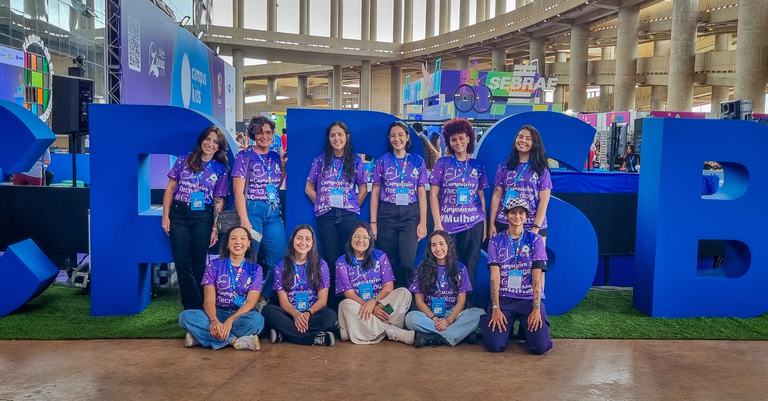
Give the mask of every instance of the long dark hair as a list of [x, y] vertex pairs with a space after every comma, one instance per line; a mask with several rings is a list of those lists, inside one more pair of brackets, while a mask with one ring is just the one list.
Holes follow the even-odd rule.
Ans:
[[439, 234], [446, 242], [449, 248], [446, 257], [446, 274], [454, 290], [458, 291], [459, 287], [459, 270], [456, 250], [448, 233], [442, 230], [437, 230], [429, 235], [424, 258], [417, 268], [417, 272], [419, 288], [423, 293], [429, 295], [433, 294], [438, 290], [437, 285], [438, 278], [437, 275], [438, 270], [437, 259], [434, 255], [431, 249], [431, 239]]
[[230, 228], [225, 235], [225, 240], [220, 241], [219, 252], [221, 259], [230, 257], [230, 251], [228, 248], [229, 239], [233, 230], [240, 229], [244, 230], [248, 238], [248, 247], [243, 258], [251, 263], [256, 263], [256, 256], [253, 250], [252, 238], [249, 230], [245, 228], [240, 226]]
[[444, 123], [442, 130], [442, 134], [446, 149], [446, 155], [454, 156], [454, 151], [450, 143], [450, 137], [455, 134], [460, 133], [465, 133], [469, 139], [466, 151], [470, 157], [474, 152], [476, 144], [476, 133], [471, 123], [467, 119], [461, 118], [453, 118]]
[[348, 241], [346, 245], [345, 260], [348, 265], [354, 266], [353, 258], [355, 258], [355, 254], [351, 244], [354, 235], [358, 228], [364, 228], [370, 238], [368, 246], [363, 260], [361, 266], [364, 270], [368, 270], [375, 265], [375, 261], [373, 259], [374, 242], [372, 230], [370, 224], [364, 221], [358, 221], [353, 227]]
[[326, 130], [325, 157], [323, 171], [326, 172], [330, 169], [332, 162], [332, 158], [334, 154], [334, 150], [331, 144], [330, 138], [331, 130], [336, 125], [344, 131], [346, 138], [346, 142], [343, 153], [343, 175], [349, 183], [353, 182], [356, 174], [355, 155], [352, 144], [350, 131], [345, 123], [341, 121], [337, 121], [330, 124]]
[[289, 289], [293, 286], [295, 278], [294, 272], [295, 254], [294, 243], [297, 233], [301, 230], [307, 230], [311, 233], [312, 239], [312, 246], [307, 255], [307, 262], [306, 272], [308, 277], [308, 281], [312, 286], [315, 291], [319, 291], [322, 284], [321, 259], [318, 252], [317, 241], [315, 233], [312, 227], [308, 224], [300, 224], [294, 229], [289, 241], [283, 260], [282, 284], [284, 288]]
[[185, 162], [187, 168], [194, 172], [199, 172], [203, 170], [202, 155], [202, 142], [208, 137], [211, 132], [216, 132], [218, 139], [218, 150], [213, 154], [213, 159], [222, 164], [225, 168], [229, 169], [227, 153], [228, 149], [228, 144], [225, 136], [222, 130], [213, 124], [202, 131], [198, 138], [195, 146]]
[[435, 149], [439, 154], [441, 151], [441, 147], [439, 142], [441, 136], [436, 134], [432, 134], [430, 140], [430, 142]]
[[426, 166], [428, 170], [432, 170], [437, 161], [439, 157], [439, 151], [433, 147], [433, 146], [426, 137], [425, 135], [419, 133], [419, 137], [422, 143], [424, 150], [425, 160]]
[[523, 125], [513, 139], [512, 150], [506, 165], [508, 169], [513, 170], [516, 168], [520, 160], [518, 151], [514, 143], [522, 130], [527, 130], [530, 132], [532, 140], [532, 145], [529, 157], [531, 169], [541, 176], [546, 169], [549, 169], [547, 158], [543, 142], [539, 133], [535, 127], [528, 125]]
[[390, 153], [395, 152], [389, 139], [389, 135], [393, 127], [399, 127], [403, 129], [408, 138], [405, 147], [406, 152], [413, 148], [410, 137], [410, 130], [407, 124], [401, 121], [396, 121], [391, 123], [387, 131], [387, 151]]

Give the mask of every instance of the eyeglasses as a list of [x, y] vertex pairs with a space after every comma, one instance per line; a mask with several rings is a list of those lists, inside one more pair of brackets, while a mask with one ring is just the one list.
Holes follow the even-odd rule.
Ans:
[[355, 240], [359, 240], [368, 241], [371, 239], [369, 238], [371, 237], [362, 235], [356, 234], [351, 237]]
[[255, 132], [254, 135], [255, 136], [272, 136], [274, 132], [272, 131], [264, 130], [266, 131]]

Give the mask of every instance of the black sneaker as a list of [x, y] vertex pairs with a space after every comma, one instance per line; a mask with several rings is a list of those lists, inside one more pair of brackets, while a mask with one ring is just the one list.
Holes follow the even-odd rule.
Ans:
[[474, 345], [477, 343], [477, 336], [475, 332], [472, 332], [463, 339], [462, 342], [463, 343]]
[[317, 334], [314, 340], [313, 345], [331, 346], [335, 345], [335, 337], [332, 332], [328, 331], [329, 332], [322, 332]]
[[431, 346], [436, 347], [442, 344], [443, 337], [438, 334], [432, 333], [421, 333], [417, 332], [415, 338], [414, 345], [417, 349], [426, 346]]
[[269, 339], [270, 337], [270, 343], [274, 344], [275, 343], [283, 341], [282, 334], [278, 332], [274, 329], [271, 329]]

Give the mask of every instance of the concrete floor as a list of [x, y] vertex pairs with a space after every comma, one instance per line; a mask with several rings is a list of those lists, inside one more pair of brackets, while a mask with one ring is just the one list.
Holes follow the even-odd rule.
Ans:
[[259, 352], [228, 350], [214, 351], [201, 348], [185, 349], [181, 340], [99, 340], [95, 341], [0, 341], [0, 400], [13, 399], [144, 399], [159, 400], [172, 399], [281, 400], [285, 399], [340, 400], [407, 400], [420, 399], [477, 400], [481, 399], [592, 400], [756, 400], [768, 398], [768, 342], [600, 340], [555, 340], [555, 348], [544, 356], [529, 356], [518, 343], [502, 354], [490, 354], [479, 345], [415, 349], [403, 344], [386, 341], [374, 346], [359, 346], [344, 342], [330, 348], [265, 343]]

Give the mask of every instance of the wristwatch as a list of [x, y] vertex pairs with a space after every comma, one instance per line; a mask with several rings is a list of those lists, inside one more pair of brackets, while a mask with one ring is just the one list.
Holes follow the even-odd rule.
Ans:
[[375, 299], [376, 304], [381, 304], [381, 300], [376, 296], [375, 298], [374, 296], [374, 301]]
[[499, 309], [499, 305], [492, 305], [492, 309]]

